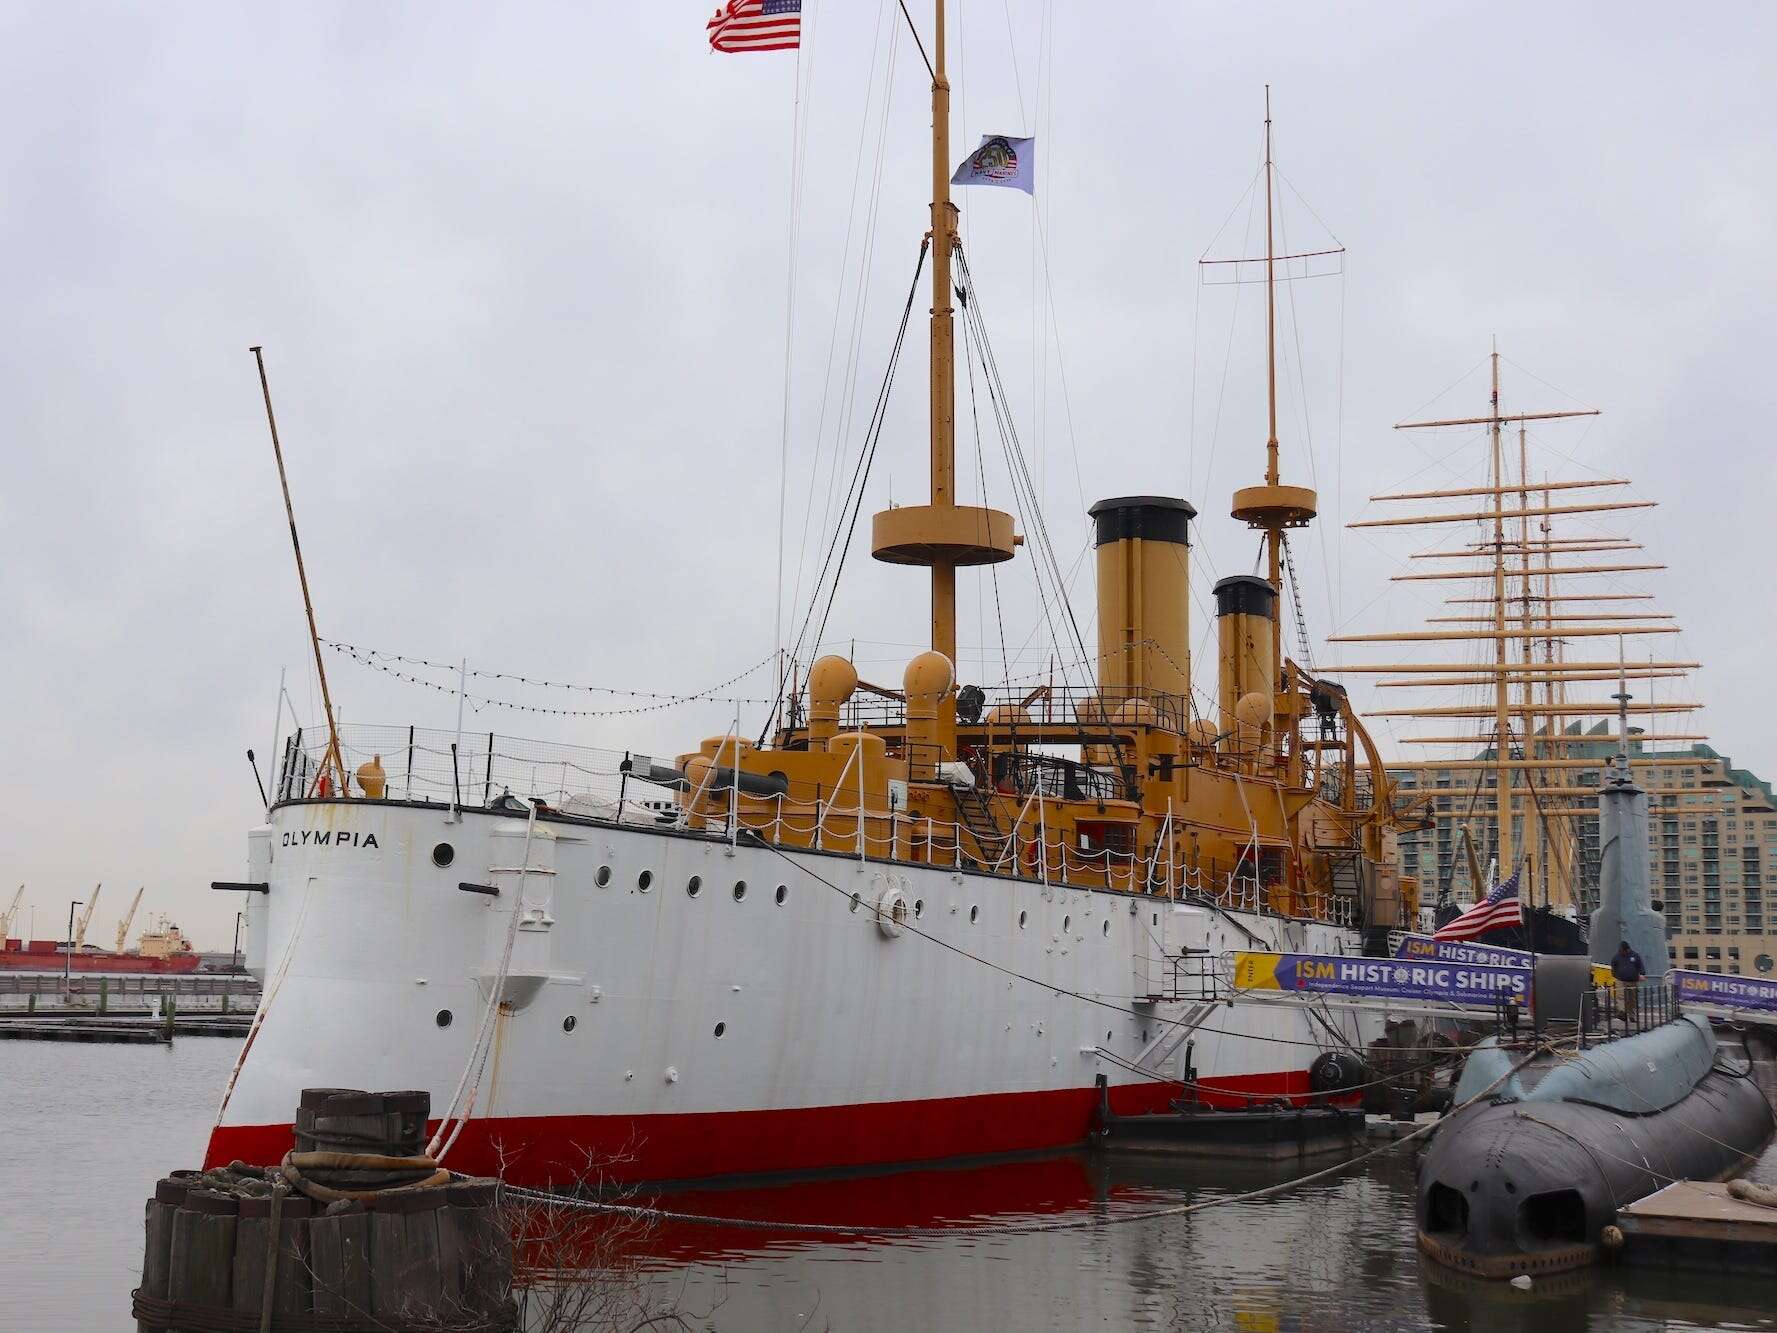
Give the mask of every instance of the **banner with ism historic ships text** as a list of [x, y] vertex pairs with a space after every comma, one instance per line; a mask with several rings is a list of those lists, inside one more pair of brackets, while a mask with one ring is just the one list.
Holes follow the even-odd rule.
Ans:
[[1738, 1009], [1777, 1011], [1777, 981], [1680, 969], [1673, 972], [1677, 996], [1681, 1004], [1686, 1001]]
[[1327, 955], [1236, 952], [1233, 980], [1236, 990], [1271, 990], [1494, 1006], [1503, 998], [1529, 1003], [1531, 974], [1528, 968], [1432, 960], [1414, 961]]

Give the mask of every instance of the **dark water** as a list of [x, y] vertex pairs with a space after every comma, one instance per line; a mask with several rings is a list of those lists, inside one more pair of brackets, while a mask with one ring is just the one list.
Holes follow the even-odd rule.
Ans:
[[[651, 1282], [698, 1326], [740, 1330], [1127, 1328], [1267, 1330], [1631, 1330], [1777, 1327], [1777, 1283], [1606, 1270], [1541, 1280], [1530, 1293], [1449, 1277], [1421, 1262], [1412, 1242], [1412, 1163], [1392, 1156], [1276, 1199], [1217, 1207], [1189, 1217], [1020, 1235], [938, 1230], [913, 1239], [818, 1241], [781, 1232], [666, 1226], [631, 1243]], [[128, 1296], [140, 1269], [142, 1203], [158, 1174], [196, 1161], [236, 1044], [184, 1038], [170, 1049], [7, 1043], [0, 1056], [0, 1331], [17, 1333], [129, 1329]], [[1202, 1168], [1079, 1154], [1023, 1162], [677, 1196], [670, 1206], [723, 1216], [897, 1225], [1062, 1221], [1096, 1210], [1113, 1219], [1159, 1206], [1239, 1192], [1295, 1174], [1300, 1169]]]

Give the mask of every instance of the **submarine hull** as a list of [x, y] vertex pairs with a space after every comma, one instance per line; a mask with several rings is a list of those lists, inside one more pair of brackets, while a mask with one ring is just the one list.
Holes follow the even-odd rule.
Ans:
[[1714, 1039], [1698, 1020], [1680, 1020], [1654, 1032], [1623, 1039], [1574, 1058], [1539, 1056], [1496, 1096], [1455, 1113], [1441, 1126], [1421, 1164], [1417, 1190], [1417, 1231], [1421, 1250], [1447, 1266], [1485, 1278], [1556, 1272], [1592, 1263], [1602, 1256], [1619, 1208], [1679, 1179], [1722, 1179], [1741, 1171], [1769, 1142], [1774, 1128], [1771, 1106], [1750, 1078], [1714, 1063]]

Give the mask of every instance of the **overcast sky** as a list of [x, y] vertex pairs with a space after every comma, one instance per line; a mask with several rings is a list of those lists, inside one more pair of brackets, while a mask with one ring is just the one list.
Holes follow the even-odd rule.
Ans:
[[[1, 886], [25, 882], [41, 936], [98, 880], [107, 884], [93, 936], [104, 943], [137, 884], [205, 947], [227, 948], [234, 905], [205, 886], [240, 874], [259, 803], [243, 751], [269, 749], [279, 668], [305, 721], [318, 720], [312, 666], [249, 344], [265, 344], [322, 634], [384, 650], [602, 685], [688, 691], [725, 679], [773, 651], [787, 289], [794, 278], [787, 581], [821, 554], [831, 459], [854, 456], [907, 290], [929, 196], [927, 79], [890, 3], [813, 4], [803, 55], [714, 56], [703, 5], [81, 5], [0, 5], [0, 242], [8, 316], [0, 326], [0, 636], [5, 750]], [[1264, 83], [1272, 83], [1288, 244], [1348, 247], [1342, 276], [1292, 283], [1285, 298], [1284, 475], [1321, 491], [1324, 522], [1297, 542], [1311, 633], [1407, 627], [1430, 601], [1388, 586], [1415, 540], [1342, 530], [1378, 490], [1484, 480], [1480, 436], [1403, 437], [1389, 426], [1414, 412], [1481, 413], [1490, 338], [1504, 351], [1508, 407], [1601, 407], [1597, 421], [1535, 432], [1534, 473], [1626, 476], [1661, 506], [1600, 527], [1639, 534], [1669, 570], [1632, 584], [1679, 615], [1713, 743], [1765, 776], [1777, 776], [1777, 732], [1769, 696], [1771, 410], [1777, 14], [1769, 5], [1093, 5], [967, 0], [952, 33], [957, 157], [983, 133], [1037, 134], [1039, 194], [978, 190], [963, 195], [967, 244], [1014, 415], [1082, 621], [1091, 608], [1085, 503], [1127, 491], [1184, 494], [1201, 509], [1193, 558], [1199, 583], [1252, 566], [1254, 539], [1226, 516], [1229, 491], [1260, 478], [1264, 429], [1258, 289], [1200, 288], [1196, 259], [1250, 253]], [[861, 525], [827, 635], [889, 684], [925, 633], [924, 575], [870, 563]], [[724, 705], [597, 720], [473, 714], [469, 728], [672, 754], [723, 728]], [[915, 323], [864, 508], [924, 496], [924, 330]], [[452, 700], [328, 658], [345, 721], [453, 726]], [[1052, 644], [1022, 558], [999, 578], [1012, 673], [1045, 670]], [[991, 585], [963, 577], [963, 678], [1002, 675]], [[1000, 444], [988, 436], [988, 502], [1011, 507]], [[965, 382], [958, 470], [976, 469]], [[590, 699], [514, 689], [511, 700], [584, 707]], [[796, 245], [789, 245], [791, 172], [803, 180]]]

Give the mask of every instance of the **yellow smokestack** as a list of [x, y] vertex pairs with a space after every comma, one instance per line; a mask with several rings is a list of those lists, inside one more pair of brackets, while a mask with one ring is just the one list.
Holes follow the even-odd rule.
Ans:
[[1186, 696], [1189, 692], [1189, 522], [1197, 513], [1184, 499], [1159, 496], [1127, 496], [1101, 500], [1088, 511], [1095, 521], [1098, 616], [1098, 682], [1111, 714], [1123, 699], [1153, 695]]
[[1260, 695], [1264, 703], [1267, 723], [1272, 698], [1276, 687], [1276, 665], [1273, 659], [1273, 626], [1277, 610], [1277, 592], [1266, 579], [1252, 575], [1236, 575], [1219, 580], [1214, 587], [1218, 621], [1218, 692], [1221, 732], [1228, 737], [1227, 748], [1238, 748], [1243, 722], [1248, 729], [1256, 723], [1250, 703], [1243, 718], [1238, 707], [1245, 696]]

